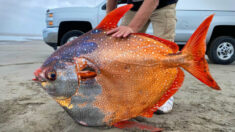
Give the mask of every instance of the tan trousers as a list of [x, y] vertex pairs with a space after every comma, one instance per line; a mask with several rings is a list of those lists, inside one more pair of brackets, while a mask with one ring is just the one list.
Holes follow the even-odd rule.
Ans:
[[[176, 9], [176, 4], [172, 4], [165, 7], [158, 9], [154, 11], [153, 12], [148, 21], [144, 26], [139, 32], [144, 33], [147, 29], [151, 21], [152, 24], [153, 30], [154, 35], [158, 37], [172, 41], [174, 41], [175, 36], [176, 18], [176, 12], [175, 7]], [[122, 21], [121, 25], [128, 25], [135, 15], [136, 13], [136, 11], [128, 11], [125, 15]]]

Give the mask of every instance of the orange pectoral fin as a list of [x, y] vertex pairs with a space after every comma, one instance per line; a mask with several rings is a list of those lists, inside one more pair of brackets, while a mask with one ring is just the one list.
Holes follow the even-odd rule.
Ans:
[[90, 71], [81, 71], [77, 73], [81, 78], [81, 79], [85, 79], [92, 78], [97, 76], [96, 72]]
[[147, 131], [145, 130], [153, 132], [158, 132], [162, 131], [162, 129], [153, 127], [154, 126], [147, 125], [132, 121], [121, 121], [123, 122], [119, 122], [115, 124], [114, 125], [114, 126], [121, 129], [134, 128], [140, 128], [138, 129], [143, 130]]
[[81, 79], [85, 79], [92, 78], [97, 76], [97, 72], [99, 71], [97, 67], [96, 67], [89, 61], [85, 58], [81, 57], [79, 58], [74, 58], [75, 66], [75, 68], [77, 75], [78, 80], [80, 81]]

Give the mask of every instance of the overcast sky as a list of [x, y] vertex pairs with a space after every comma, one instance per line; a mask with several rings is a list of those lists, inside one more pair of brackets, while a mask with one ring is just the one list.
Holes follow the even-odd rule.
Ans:
[[5, 34], [31, 34], [40, 35], [42, 31], [43, 28], [45, 28], [45, 14], [47, 9], [50, 8], [66, 7], [79, 6], [94, 6], [100, 3], [103, 0], [0, 0], [0, 34], [4, 33]]
[[[46, 27], [45, 22], [45, 14], [47, 9], [50, 8], [66, 7], [79, 6], [95, 6], [99, 4], [99, 3], [104, 0], [0, 0], [0, 34], [4, 33], [5, 34], [30, 34], [41, 35], [42, 31], [42, 29]], [[177, 7], [178, 9], [195, 10], [199, 9], [208, 10], [235, 10], [234, 5], [235, 7], [235, 0], [179, 0]]]

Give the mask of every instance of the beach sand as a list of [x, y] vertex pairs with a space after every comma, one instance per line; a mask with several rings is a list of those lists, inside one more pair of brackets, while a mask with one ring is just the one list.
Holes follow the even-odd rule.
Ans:
[[[42, 41], [36, 40], [32, 41], [24, 41], [20, 42], [14, 41], [1, 41], [0, 44], [0, 132], [57, 132], [61, 131], [66, 132], [73, 132], [77, 131], [82, 132], [99, 132], [140, 131], [136, 129], [127, 129], [123, 130], [115, 128], [103, 127], [85, 127], [77, 124], [72, 119], [42, 88], [32, 81], [33, 73], [53, 51], [53, 50]], [[153, 118], [145, 118], [142, 122], [156, 127], [163, 128], [165, 132], [231, 132], [235, 131], [235, 63], [228, 65], [221, 65], [209, 64], [211, 74], [223, 90], [219, 91], [213, 90], [202, 83], [188, 73], [185, 72], [186, 75], [184, 83], [180, 90], [176, 93], [173, 111], [171, 113], [162, 115], [154, 115]]]

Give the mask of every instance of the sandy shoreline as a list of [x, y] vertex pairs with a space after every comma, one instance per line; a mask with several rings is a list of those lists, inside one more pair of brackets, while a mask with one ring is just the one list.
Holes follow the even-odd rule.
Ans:
[[[117, 132], [122, 130], [115, 128], [108, 128], [84, 127], [75, 123], [59, 105], [38, 86], [30, 80], [33, 78], [33, 73], [53, 51], [53, 50], [41, 41], [14, 42], [8, 41], [10, 42], [0, 42], [0, 100], [0, 132], [13, 132], [22, 131], [26, 132], [57, 131], [71, 132], [75, 131], [90, 132], [98, 132], [102, 131], [109, 132]], [[143, 123], [147, 123], [164, 129], [167, 132], [180, 132], [184, 131], [203, 132], [213, 131], [224, 132], [231, 132], [235, 131], [235, 68], [235, 63], [228, 65], [221, 65], [209, 64], [211, 73], [222, 89], [222, 91], [216, 91], [209, 88], [187, 73], [183, 86], [175, 96], [175, 103], [173, 111], [171, 113], [163, 115], [154, 115], [154, 117], [146, 119]], [[124, 130], [127, 131], [137, 131], [135, 130]]]

